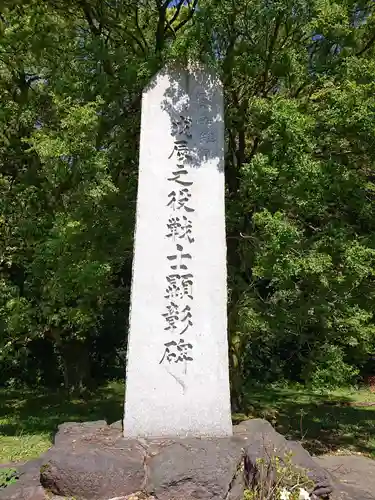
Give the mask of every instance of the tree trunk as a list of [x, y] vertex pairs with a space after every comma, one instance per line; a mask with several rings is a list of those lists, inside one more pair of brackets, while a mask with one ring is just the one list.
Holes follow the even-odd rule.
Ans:
[[75, 340], [67, 340], [65, 343], [62, 339], [60, 328], [54, 328], [49, 331], [49, 335], [56, 343], [60, 355], [62, 359], [62, 366], [65, 389], [72, 393], [83, 393], [86, 389], [90, 389], [92, 385], [90, 370], [89, 352], [87, 344], [83, 341]]
[[64, 380], [65, 387], [70, 393], [80, 394], [91, 388], [91, 377], [90, 370], [89, 353], [87, 345], [83, 342], [75, 340], [63, 344], [60, 350], [63, 362]]

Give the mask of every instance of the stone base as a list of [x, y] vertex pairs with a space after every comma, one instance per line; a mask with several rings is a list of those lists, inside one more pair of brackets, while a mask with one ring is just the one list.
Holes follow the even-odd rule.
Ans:
[[[254, 419], [243, 422], [234, 427], [234, 434], [232, 438], [147, 439], [128, 440], [122, 437], [121, 422], [108, 426], [105, 421], [82, 423], [69, 423], [60, 425], [53, 447], [39, 459], [27, 463], [19, 468], [20, 478], [16, 483], [0, 491], [0, 500], [44, 500], [48, 499], [103, 500], [140, 500], [146, 498], [158, 500], [242, 500], [245, 487], [254, 488], [261, 474], [256, 460], [261, 457], [268, 461], [270, 456], [276, 455], [282, 457], [289, 451], [293, 452], [292, 461], [296, 466], [305, 469], [314, 483], [310, 498], [323, 498], [369, 500], [373, 497], [359, 490], [350, 490], [335, 480], [331, 474], [321, 467], [299, 443], [287, 440], [265, 420]], [[266, 479], [272, 481], [273, 470], [268, 470]]]

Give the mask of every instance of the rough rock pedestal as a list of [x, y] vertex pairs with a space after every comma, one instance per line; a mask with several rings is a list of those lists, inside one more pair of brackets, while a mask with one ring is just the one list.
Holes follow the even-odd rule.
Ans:
[[129, 495], [140, 492], [139, 498], [150, 498], [157, 500], [242, 500], [245, 486], [255, 485], [258, 478], [257, 459], [276, 455], [282, 458], [287, 452], [292, 451], [292, 461], [296, 467], [305, 469], [314, 484], [313, 492], [316, 498], [331, 498], [335, 500], [369, 500], [373, 498], [369, 492], [347, 487], [319, 465], [299, 443], [287, 440], [266, 421], [253, 418], [234, 427], [234, 434], [231, 438], [141, 439], [125, 439], [118, 424], [108, 426], [105, 421], [86, 423], [70, 423], [61, 425], [55, 439], [55, 445], [39, 459], [21, 467], [19, 481], [0, 492], [0, 500], [44, 500], [54, 495], [53, 500], [63, 499], [92, 500], [129, 499]]

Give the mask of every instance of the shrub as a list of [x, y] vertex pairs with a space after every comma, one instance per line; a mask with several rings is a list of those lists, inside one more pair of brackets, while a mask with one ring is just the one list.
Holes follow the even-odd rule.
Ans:
[[16, 482], [18, 478], [18, 474], [16, 469], [10, 468], [2, 468], [4, 469], [0, 469], [0, 489], [3, 489], [10, 485], [15, 483]]
[[[251, 489], [246, 489], [244, 493], [244, 500], [303, 500], [310, 497], [307, 491], [312, 489], [313, 483], [307, 476], [305, 471], [295, 466], [291, 459], [292, 453], [288, 453], [282, 458], [275, 456], [270, 457], [269, 460], [261, 459], [257, 459], [257, 464], [260, 478], [255, 487]], [[274, 473], [274, 480], [270, 480], [272, 470]]]

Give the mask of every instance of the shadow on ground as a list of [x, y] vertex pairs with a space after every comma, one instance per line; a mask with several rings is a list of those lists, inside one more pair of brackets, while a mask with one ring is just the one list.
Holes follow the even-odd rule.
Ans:
[[[266, 418], [286, 437], [300, 441], [312, 453], [317, 455], [347, 450], [364, 453], [375, 458], [375, 406], [363, 407], [349, 406], [357, 404], [358, 398], [353, 397], [320, 395], [302, 388], [297, 389], [267, 388], [249, 389], [247, 393], [247, 417], [254, 417]], [[45, 393], [29, 391], [0, 391], [0, 436], [47, 435], [52, 439], [59, 424], [65, 422], [97, 420], [105, 420], [109, 423], [120, 420], [123, 413], [124, 385], [119, 383], [114, 383], [97, 390], [94, 394], [78, 399], [71, 398], [65, 392]], [[241, 415], [233, 415], [234, 424], [246, 416]]]
[[123, 413], [124, 389], [120, 383], [97, 389], [94, 394], [88, 394], [84, 397], [80, 398], [71, 397], [68, 393], [62, 391], [56, 392], [18, 391], [14, 390], [0, 391], [0, 436], [16, 436], [24, 434], [49, 434], [52, 440], [59, 424], [65, 422], [97, 420], [105, 420], [109, 423], [120, 420]]
[[304, 447], [313, 454], [336, 453], [340, 451], [348, 451], [359, 452], [375, 458], [375, 406], [361, 407], [354, 405], [358, 404], [357, 398], [321, 395], [307, 390], [295, 390], [279, 388], [249, 390], [247, 396], [248, 406], [247, 414], [256, 417], [265, 418], [273, 424], [277, 430], [288, 438], [301, 441]]

